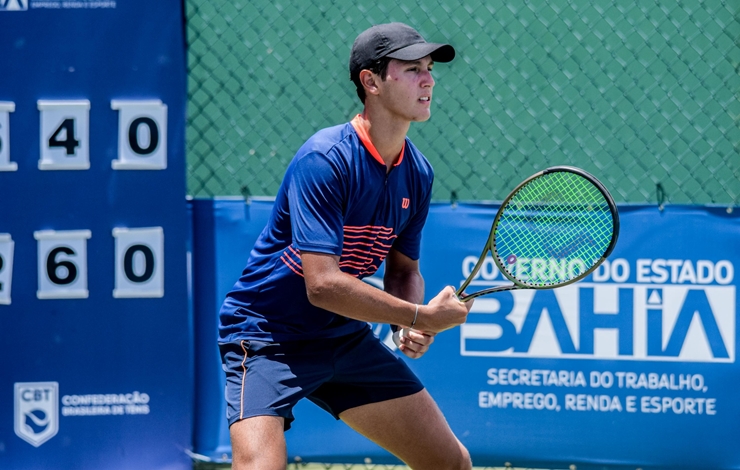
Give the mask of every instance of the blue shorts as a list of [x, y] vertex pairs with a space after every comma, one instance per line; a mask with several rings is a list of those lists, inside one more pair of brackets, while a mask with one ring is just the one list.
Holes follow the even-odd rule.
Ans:
[[289, 429], [294, 418], [292, 409], [300, 399], [307, 398], [339, 419], [339, 414], [348, 409], [363, 405], [411, 395], [422, 390], [423, 385], [402, 359], [376, 338], [369, 327], [356, 333], [337, 338], [276, 343], [242, 339], [239, 343], [219, 343], [226, 377], [227, 418], [229, 426], [242, 419], [257, 416], [272, 416], [283, 417], [285, 430]]

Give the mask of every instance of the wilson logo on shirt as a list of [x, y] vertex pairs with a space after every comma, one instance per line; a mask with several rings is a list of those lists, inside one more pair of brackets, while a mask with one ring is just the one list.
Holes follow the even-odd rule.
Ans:
[[410, 199], [408, 198], [402, 198], [402, 208], [407, 210], [410, 204]]

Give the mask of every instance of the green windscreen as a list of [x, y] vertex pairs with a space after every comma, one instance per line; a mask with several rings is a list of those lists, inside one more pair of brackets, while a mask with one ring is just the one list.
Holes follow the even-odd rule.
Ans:
[[614, 234], [615, 222], [605, 196], [593, 183], [583, 176], [567, 171], [555, 171], [533, 179], [521, 188], [506, 204], [501, 213], [494, 235], [494, 253], [500, 266], [512, 277], [522, 284], [533, 287], [553, 286], [577, 279], [587, 273], [602, 257], [610, 245]]
[[410, 125], [409, 137], [435, 168], [432, 198], [436, 201], [500, 201], [527, 176], [556, 164], [580, 167], [599, 177], [619, 203], [672, 203], [740, 205], [740, 98], [740, 0], [666, 1], [522, 0], [379, 0], [367, 3], [317, 0], [186, 0], [188, 51], [188, 91], [187, 154], [189, 194], [195, 197], [232, 196], [276, 196], [287, 166], [298, 149], [317, 130], [347, 122], [364, 109], [347, 74], [350, 49], [357, 34], [374, 24], [401, 21], [415, 28], [427, 41], [452, 44], [456, 51], [455, 61], [435, 64], [431, 119]]

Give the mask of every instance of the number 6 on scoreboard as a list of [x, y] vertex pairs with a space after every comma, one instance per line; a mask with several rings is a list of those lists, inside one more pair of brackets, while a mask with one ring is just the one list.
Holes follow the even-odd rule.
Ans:
[[87, 230], [76, 230], [64, 231], [44, 230], [34, 232], [34, 237], [38, 242], [38, 285], [37, 298], [42, 299], [59, 299], [88, 298], [87, 271], [87, 239], [91, 238], [91, 232]]

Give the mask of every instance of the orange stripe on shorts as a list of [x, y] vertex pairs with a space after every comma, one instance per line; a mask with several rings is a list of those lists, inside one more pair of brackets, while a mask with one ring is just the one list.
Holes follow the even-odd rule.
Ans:
[[240, 419], [243, 419], [243, 405], [244, 385], [246, 378], [246, 374], [247, 372], [245, 364], [248, 354], [246, 349], [244, 345], [245, 340], [242, 340], [240, 344], [244, 353], [244, 357], [242, 363], [243, 374], [241, 386], [240, 401]]

